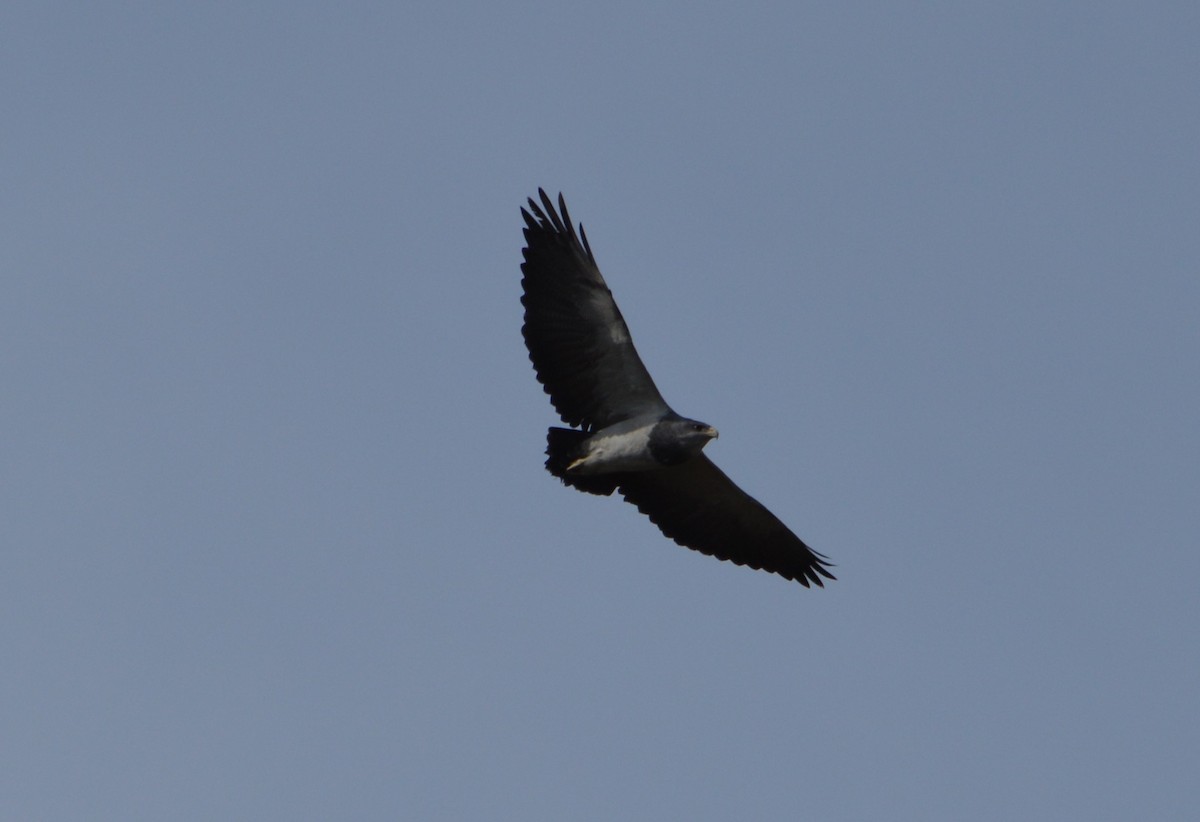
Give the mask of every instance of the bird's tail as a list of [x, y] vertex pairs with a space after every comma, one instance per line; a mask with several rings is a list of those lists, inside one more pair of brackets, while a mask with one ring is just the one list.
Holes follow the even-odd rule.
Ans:
[[548, 429], [545, 468], [554, 476], [558, 478], [565, 484], [584, 492], [599, 495], [610, 495], [618, 487], [614, 477], [610, 475], [592, 475], [568, 473], [567, 468], [573, 461], [586, 454], [585, 444], [591, 435], [586, 432], [577, 430], [554, 427]]

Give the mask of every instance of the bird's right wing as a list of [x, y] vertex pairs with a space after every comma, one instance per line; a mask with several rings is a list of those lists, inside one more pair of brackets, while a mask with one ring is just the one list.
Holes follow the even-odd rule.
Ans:
[[526, 223], [523, 274], [525, 320], [522, 332], [538, 378], [564, 422], [592, 430], [650, 412], [666, 413], [670, 410], [635, 350], [627, 326], [597, 266], [585, 234], [575, 232], [563, 198], [559, 195], [558, 212], [545, 192], [539, 188], [541, 207], [532, 198], [522, 214]]
[[657, 470], [621, 473], [619, 489], [623, 497], [651, 519], [665, 535], [681, 545], [723, 560], [775, 573], [808, 587], [811, 583], [823, 587], [823, 578], [834, 579], [823, 556], [813, 551], [764, 506], [743, 491], [706, 457], [702, 454], [681, 464]]

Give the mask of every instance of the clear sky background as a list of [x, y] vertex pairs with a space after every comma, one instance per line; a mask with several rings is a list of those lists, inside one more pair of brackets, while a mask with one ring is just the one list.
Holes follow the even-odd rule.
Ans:
[[[1118, 820], [1191, 818], [1200, 801], [1200, 7], [1191, 2], [823, 3], [8, 3], [0, 10], [1, 218], [0, 815], [8, 819], [523, 819]], [[567, 194], [661, 390], [676, 409], [720, 427], [712, 458], [836, 564], [839, 581], [817, 591], [677, 548], [627, 504], [568, 491], [542, 471], [545, 428], [557, 420], [535, 379], [520, 337], [520, 204], [540, 186]]]

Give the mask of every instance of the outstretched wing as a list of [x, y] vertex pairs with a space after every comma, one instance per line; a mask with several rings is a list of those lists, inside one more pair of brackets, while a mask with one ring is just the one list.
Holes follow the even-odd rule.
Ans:
[[624, 498], [652, 520], [664, 534], [679, 544], [720, 559], [775, 573], [808, 587], [812, 583], [823, 587], [823, 578], [834, 579], [823, 556], [813, 551], [764, 506], [739, 488], [702, 453], [679, 465], [658, 470], [621, 474], [619, 489]]
[[541, 207], [532, 199], [522, 213], [526, 223], [522, 286], [525, 315], [522, 331], [536, 374], [564, 422], [592, 430], [650, 412], [667, 413], [669, 409], [635, 350], [627, 326], [597, 266], [582, 226], [577, 236], [561, 193], [557, 212], [546, 193], [539, 188]]

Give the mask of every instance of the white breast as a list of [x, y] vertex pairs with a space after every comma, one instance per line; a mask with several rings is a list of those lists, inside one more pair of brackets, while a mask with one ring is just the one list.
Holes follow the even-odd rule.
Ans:
[[586, 474], [609, 473], [623, 471], [636, 471], [662, 467], [652, 457], [649, 450], [650, 425], [630, 431], [605, 435], [603, 431], [594, 436], [589, 442], [587, 455], [573, 466], [571, 471]]

